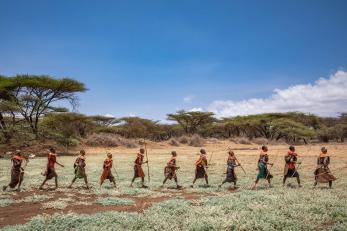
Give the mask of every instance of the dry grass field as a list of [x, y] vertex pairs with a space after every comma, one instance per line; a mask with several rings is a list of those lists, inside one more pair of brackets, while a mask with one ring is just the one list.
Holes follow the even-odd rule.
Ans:
[[[48, 188], [54, 186], [51, 181], [47, 190], [37, 190], [44, 177], [39, 174], [45, 169], [46, 158], [31, 159], [25, 170], [25, 178], [21, 192], [0, 192], [0, 227], [4, 230], [157, 230], [347, 230], [347, 153], [347, 144], [326, 144], [332, 159], [331, 170], [338, 180], [334, 182], [333, 189], [329, 190], [325, 184], [313, 189], [313, 173], [321, 145], [313, 145], [297, 146], [297, 152], [302, 155], [300, 171], [303, 188], [297, 188], [295, 179], [289, 179], [285, 188], [281, 185], [284, 163], [283, 157], [287, 150], [288, 145], [279, 145], [269, 146], [270, 160], [274, 165], [271, 171], [274, 176], [273, 185], [270, 189], [261, 181], [257, 190], [250, 190], [257, 173], [256, 168], [260, 145], [244, 145], [223, 141], [213, 141], [204, 146], [211, 161], [209, 171], [210, 187], [205, 187], [203, 179], [197, 182], [194, 188], [190, 188], [194, 173], [194, 163], [198, 156], [199, 148], [187, 146], [172, 147], [165, 143], [149, 143], [148, 148], [151, 181], [146, 183], [150, 186], [147, 190], [137, 187], [132, 188], [128, 187], [133, 174], [133, 163], [138, 149], [115, 148], [107, 150], [112, 152], [117, 173], [117, 189], [112, 188], [108, 180], [100, 190], [98, 184], [106, 149], [100, 148], [87, 148], [87, 165], [86, 169], [91, 186], [90, 190], [85, 189], [83, 180], [78, 180], [72, 189], [67, 188], [73, 176], [73, 164], [75, 157], [67, 156], [57, 158], [66, 168], [57, 167], [60, 189], [53, 191]], [[239, 167], [236, 171], [239, 179], [239, 189], [233, 190], [226, 184], [221, 188], [217, 188], [224, 176], [228, 147], [232, 148], [246, 171], [245, 175]], [[174, 189], [174, 182], [167, 182], [167, 188], [160, 188], [163, 177], [163, 169], [170, 156], [171, 149], [178, 152], [178, 164], [181, 168], [178, 172], [179, 183], [184, 187], [180, 190]], [[9, 180], [11, 162], [7, 159], [0, 159], [0, 184], [4, 186]], [[143, 167], [147, 176], [147, 167]]]

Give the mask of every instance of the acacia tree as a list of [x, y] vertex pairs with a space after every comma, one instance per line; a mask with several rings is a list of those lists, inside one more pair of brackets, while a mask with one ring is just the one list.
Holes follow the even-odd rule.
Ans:
[[51, 113], [45, 116], [40, 122], [41, 126], [45, 132], [45, 138], [51, 138], [55, 139], [59, 143], [66, 147], [66, 151], [68, 151], [68, 147], [78, 144], [78, 139], [87, 137], [87, 133], [92, 132], [95, 125], [92, 120], [88, 117], [82, 114], [67, 112], [61, 113]]
[[52, 105], [59, 101], [66, 101], [73, 107], [77, 107], [77, 100], [76, 93], [86, 91], [84, 84], [75, 80], [68, 78], [56, 79], [46, 75], [18, 75], [14, 77], [6, 77], [2, 76], [0, 84], [0, 92], [4, 92], [9, 96], [5, 100], [17, 108], [17, 111], [12, 113], [17, 115], [18, 114], [28, 123], [32, 131], [37, 137], [38, 133], [38, 126], [40, 117], [58, 109]]
[[124, 117], [119, 119], [120, 124], [117, 126], [118, 130], [118, 133], [128, 138], [153, 138], [158, 130], [158, 128], [157, 121], [153, 121], [151, 120], [138, 117]]
[[213, 117], [215, 113], [209, 112], [203, 112], [193, 111], [187, 112], [183, 110], [179, 110], [181, 111], [178, 111], [174, 114], [168, 114], [166, 119], [177, 122], [183, 129], [184, 129], [185, 133], [190, 135], [196, 133], [200, 129], [203, 127], [212, 123], [217, 120]]

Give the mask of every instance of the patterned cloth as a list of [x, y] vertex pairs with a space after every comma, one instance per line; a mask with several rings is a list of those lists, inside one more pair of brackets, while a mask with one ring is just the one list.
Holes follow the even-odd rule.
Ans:
[[297, 153], [291, 151], [290, 150], [284, 158], [285, 162], [284, 172], [284, 176], [289, 177], [299, 177], [299, 174], [297, 170], [296, 169], [297, 155], [298, 157]]
[[330, 162], [330, 158], [329, 156], [325, 154], [322, 154], [318, 157], [317, 162], [317, 167], [315, 171], [314, 172], [315, 177], [315, 181], [321, 183], [327, 183], [330, 181], [335, 181], [336, 179], [330, 172], [329, 166]]
[[208, 164], [207, 159], [207, 155], [205, 154], [201, 154], [199, 159], [196, 162], [196, 166], [195, 177], [196, 179], [201, 178], [205, 178], [203, 177], [207, 176], [207, 173], [206, 168]]
[[227, 173], [226, 177], [225, 182], [235, 182], [237, 181], [237, 177], [235, 173], [235, 170], [236, 162], [234, 158], [228, 158], [227, 163]]
[[76, 159], [74, 165], [74, 169], [75, 177], [78, 178], [85, 178], [86, 176], [85, 168], [86, 164], [85, 161], [85, 157], [81, 155], [77, 158]]
[[165, 178], [172, 180], [170, 179], [175, 178], [176, 178], [176, 169], [177, 171], [176, 162], [176, 157], [172, 157], [168, 162], [164, 169], [164, 174]]
[[269, 157], [267, 153], [266, 152], [262, 152], [260, 155], [258, 162], [258, 172], [257, 179], [271, 179], [273, 177], [270, 173], [267, 167], [267, 165], [269, 161]]
[[24, 159], [24, 158], [21, 157], [16, 155], [12, 159], [11, 179], [10, 185], [9, 183], [10, 188], [14, 188], [23, 180], [24, 174], [24, 170], [21, 166]]

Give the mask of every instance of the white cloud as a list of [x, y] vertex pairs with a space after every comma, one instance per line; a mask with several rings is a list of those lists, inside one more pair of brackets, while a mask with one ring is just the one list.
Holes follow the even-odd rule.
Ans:
[[191, 109], [190, 108], [189, 112], [200, 112], [205, 111], [203, 109], [199, 107], [197, 109], [196, 107]]
[[113, 115], [108, 113], [104, 115], [104, 117], [108, 117], [113, 118], [115, 116]]
[[278, 112], [298, 111], [307, 113], [311, 113], [323, 116], [336, 116], [338, 113], [347, 111], [347, 72], [342, 71], [338, 71], [328, 78], [320, 78], [313, 84], [307, 84], [290, 86], [286, 89], [275, 89], [272, 95], [267, 98], [256, 98], [240, 101], [224, 100], [212, 102], [208, 107], [208, 111], [214, 112], [218, 118], [240, 115], [246, 115], [263, 113]]
[[187, 95], [189, 96], [185, 96], [183, 99], [183, 100], [185, 103], [189, 103], [196, 97], [194, 95]]

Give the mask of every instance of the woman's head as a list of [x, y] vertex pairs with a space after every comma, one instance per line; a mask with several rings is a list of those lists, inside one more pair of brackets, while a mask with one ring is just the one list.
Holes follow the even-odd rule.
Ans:
[[328, 150], [326, 149], [328, 148], [322, 147], [321, 150], [322, 153], [326, 154]]
[[268, 147], [265, 145], [264, 145], [261, 147], [262, 151], [267, 152], [268, 151]]
[[83, 150], [80, 150], [80, 155], [85, 156], [86, 153], [85, 150], [81, 149]]

